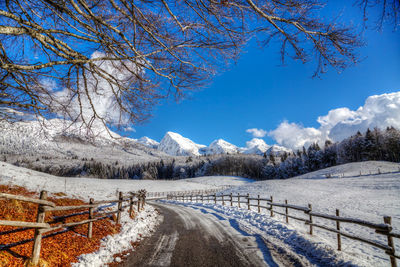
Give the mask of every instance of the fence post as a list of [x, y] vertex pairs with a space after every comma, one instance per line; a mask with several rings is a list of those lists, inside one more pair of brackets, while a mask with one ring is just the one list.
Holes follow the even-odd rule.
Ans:
[[[286, 205], [285, 210], [286, 223], [289, 223], [288, 212], [288, 208]], [[288, 201], [286, 198], [285, 203], [287, 205], [288, 205]]]
[[[129, 208], [129, 215], [132, 219], [133, 205], [133, 196], [131, 193], [129, 204], [130, 205]], [[167, 197], [168, 199], [168, 196]]]
[[312, 235], [313, 233], [313, 229], [312, 225], [313, 221], [311, 213], [312, 211], [312, 205], [310, 204], [308, 204], [309, 212], [310, 229], [310, 230], [309, 234]]
[[117, 215], [117, 221], [118, 225], [120, 223], [121, 215], [123, 197], [123, 193], [121, 192], [119, 192], [118, 210]]
[[[397, 264], [396, 259], [394, 256], [395, 252], [395, 248], [393, 240], [393, 237], [389, 235], [389, 234], [391, 230], [390, 228], [388, 232], [387, 231], [388, 246], [391, 247], [391, 253], [390, 257], [391, 267], [397, 267]], [[389, 216], [385, 216], [384, 219], [384, 223], [389, 225], [390, 227], [391, 225], [392, 218]]]
[[214, 193], [214, 203], [217, 204], [217, 200], [216, 193]]
[[[41, 246], [42, 234], [40, 230], [41, 229], [35, 229], [34, 239], [34, 243], [32, 252], [32, 256], [31, 263], [33, 266], [37, 266], [39, 263]], [[38, 207], [37, 219], [36, 222], [39, 223], [43, 223], [45, 219], [45, 211], [42, 204], [39, 204]], [[47, 198], [47, 191], [41, 191], [40, 194], [40, 199], [42, 200], [46, 200]]]
[[[341, 251], [341, 235], [342, 234], [338, 233], [337, 234], [338, 250]], [[336, 228], [339, 232], [340, 230], [340, 222], [338, 221], [336, 221]], [[339, 209], [336, 209], [336, 216], [340, 217], [338, 216], [340, 216]]]
[[250, 210], [250, 200], [249, 193], [247, 193], [247, 200], [248, 210]]
[[273, 196], [270, 196], [271, 203], [270, 204], [270, 216], [273, 217], [274, 216], [273, 209], [273, 204], [272, 206], [273, 200]]
[[192, 195], [190, 195], [190, 200], [192, 203]]
[[233, 204], [233, 200], [232, 191], [230, 194], [230, 205], [232, 208]]
[[257, 203], [258, 213], [260, 213], [260, 195], [258, 195], [257, 199]]
[[201, 195], [201, 202], [204, 203], [204, 201], [203, 192]]
[[240, 193], [238, 193], [238, 206], [240, 209]]
[[222, 196], [222, 205], [225, 206], [224, 195], [223, 193]]
[[[88, 235], [87, 233], [88, 238], [92, 238], [92, 234], [93, 222], [89, 222], [88, 227]], [[92, 207], [90, 207], [89, 210], [89, 219], [93, 219], [94, 208]], [[94, 199], [92, 198], [90, 198], [89, 203], [91, 205], [93, 205]]]
[[137, 196], [137, 212], [141, 211], [140, 210], [140, 208], [141, 196], [138, 192], [136, 198]]

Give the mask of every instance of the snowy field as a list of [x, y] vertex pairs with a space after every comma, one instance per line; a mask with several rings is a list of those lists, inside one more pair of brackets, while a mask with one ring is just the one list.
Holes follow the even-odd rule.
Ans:
[[[85, 200], [92, 198], [96, 200], [110, 199], [118, 195], [118, 191], [127, 192], [145, 189], [149, 192], [163, 192], [180, 191], [199, 190], [216, 189], [222, 184], [200, 183], [202, 179], [190, 181], [189, 179], [183, 180], [137, 180], [115, 179], [78, 178], [74, 177], [59, 177], [13, 165], [4, 162], [0, 162], [0, 184], [13, 185], [17, 185], [22, 186], [32, 191], [38, 192], [45, 189], [51, 193], [63, 192], [69, 196], [79, 198]], [[229, 178], [224, 178], [224, 184], [229, 184], [230, 179], [234, 183], [247, 180], [242, 178], [231, 177]]]
[[180, 180], [184, 181], [192, 183], [197, 183], [202, 185], [206, 185], [218, 187], [223, 186], [240, 186], [255, 182], [255, 180], [246, 178], [230, 176], [206, 176], [202, 177], [191, 178]]
[[[387, 162], [371, 161], [367, 162], [346, 164], [325, 169], [290, 179], [260, 181], [229, 189], [226, 193], [232, 193], [249, 194], [253, 196], [274, 197], [274, 202], [283, 203], [286, 198], [290, 204], [305, 206], [311, 202], [314, 211], [335, 215], [335, 209], [340, 209], [340, 215], [362, 219], [377, 223], [383, 223], [383, 216], [391, 216], [393, 228], [400, 233], [400, 174], [399, 170], [400, 164]], [[352, 240], [342, 237], [342, 253], [349, 253], [358, 258], [356, 263], [367, 266], [389, 266], [389, 257], [381, 250], [357, 241]], [[353, 225], [342, 223], [341, 226], [346, 232], [367, 237], [374, 240], [378, 240], [383, 244], [387, 244], [386, 238], [369, 230]], [[318, 240], [322, 240], [333, 248], [337, 247], [336, 234], [313, 228]], [[297, 230], [307, 236], [308, 228], [303, 223], [290, 220], [289, 228]], [[322, 219], [314, 218], [315, 222], [335, 227], [334, 223]], [[347, 178], [326, 178], [325, 173], [340, 174]], [[400, 241], [395, 239], [396, 251], [400, 251]], [[291, 210], [291, 215], [305, 215]], [[378, 167], [381, 173], [392, 172], [385, 174], [369, 174], [378, 172]], [[276, 216], [277, 220], [284, 221], [283, 217]], [[360, 172], [368, 174], [359, 176]]]

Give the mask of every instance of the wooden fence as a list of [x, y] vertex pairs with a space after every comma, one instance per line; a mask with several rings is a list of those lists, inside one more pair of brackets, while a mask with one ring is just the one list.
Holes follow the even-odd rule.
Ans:
[[153, 192], [147, 192], [147, 193], [146, 197], [150, 200], [155, 199], [164, 199], [168, 197], [166, 196], [173, 195], [193, 195], [210, 194], [222, 191], [232, 187], [233, 186], [220, 186], [220, 187], [213, 189], [196, 190], [176, 191]]
[[[257, 212], [260, 213], [262, 209], [268, 210], [271, 217], [277, 214], [282, 215], [285, 219], [286, 223], [289, 223], [289, 219], [292, 219], [304, 222], [309, 229], [308, 233], [312, 236], [314, 227], [322, 229], [331, 232], [336, 233], [337, 243], [337, 249], [341, 251], [342, 247], [341, 236], [368, 244], [383, 250], [390, 257], [391, 267], [397, 267], [396, 257], [398, 260], [400, 257], [395, 251], [394, 238], [400, 238], [400, 232], [393, 231], [391, 223], [391, 217], [387, 216], [383, 217], [383, 223], [379, 224], [355, 218], [345, 217], [340, 216], [339, 210], [337, 208], [335, 215], [325, 214], [313, 211], [311, 203], [306, 207], [288, 204], [287, 200], [283, 203], [274, 202], [272, 195], [268, 198], [252, 197], [248, 194], [244, 195], [236, 194], [214, 194], [205, 195], [201, 194], [192, 195], [176, 194], [171, 194], [166, 197], [168, 199], [186, 202], [203, 202], [226, 205], [228, 204], [232, 207], [235, 202], [240, 209], [242, 205], [250, 211], [252, 206], [257, 208]], [[368, 239], [364, 237], [348, 233], [341, 230], [341, 223], [354, 224], [375, 230], [375, 233], [386, 236], [387, 240], [387, 244], [383, 244], [377, 241]], [[314, 217], [321, 218], [332, 221], [337, 225], [333, 228], [314, 222]], [[304, 214], [303, 218], [289, 213], [290, 209]]]
[[[91, 197], [88, 204], [76, 206], [58, 206], [53, 202], [47, 200], [47, 191], [41, 191], [39, 199], [17, 195], [8, 194], [4, 193], [0, 193], [0, 199], [15, 200], [38, 204], [38, 209], [36, 222], [15, 221], [5, 220], [0, 220], [0, 225], [5, 226], [24, 227], [24, 230], [35, 229], [33, 243], [34, 241], [30, 263], [34, 266], [38, 266], [41, 247], [42, 238], [45, 233], [63, 228], [69, 228], [80, 225], [88, 224], [88, 230], [87, 237], [92, 239], [93, 222], [108, 218], [114, 214], [116, 214], [116, 222], [120, 224], [121, 212], [128, 208], [130, 217], [133, 211], [133, 206], [137, 204], [137, 211], [141, 210], [145, 206], [146, 190], [140, 190], [135, 193], [132, 192], [128, 193], [128, 196], [124, 196], [122, 192], [119, 192], [119, 199], [96, 201]], [[88, 209], [85, 213], [90, 215], [88, 219], [77, 222], [64, 223], [51, 226], [45, 219], [46, 212], [60, 211], [81, 210], [83, 209]], [[102, 210], [106, 207], [110, 207], [117, 204], [117, 210], [100, 212]], [[83, 214], [82, 211], [78, 213], [74, 213], [60, 217], [61, 218], [70, 217]], [[101, 205], [109, 204], [106, 206], [101, 207]], [[127, 202], [124, 206], [123, 204]]]

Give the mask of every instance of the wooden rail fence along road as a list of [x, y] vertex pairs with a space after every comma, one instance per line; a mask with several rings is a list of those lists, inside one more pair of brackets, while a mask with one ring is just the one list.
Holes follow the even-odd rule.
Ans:
[[177, 191], [151, 192], [147, 192], [146, 198], [150, 199], [164, 199], [168, 197], [166, 196], [173, 195], [194, 195], [209, 194], [219, 192], [230, 188], [233, 186], [220, 186], [217, 188], [211, 189], [197, 190]]
[[[54, 203], [47, 200], [47, 191], [41, 191], [39, 199], [17, 195], [8, 194], [4, 193], [0, 193], [0, 199], [23, 201], [31, 203], [38, 204], [37, 218], [36, 222], [14, 221], [6, 220], [0, 220], [0, 225], [6, 226], [23, 227], [27, 229], [35, 229], [32, 254], [30, 261], [31, 265], [36, 266], [38, 265], [42, 239], [43, 234], [55, 230], [66, 228], [68, 229], [75, 226], [86, 224], [88, 224], [88, 230], [87, 237], [92, 239], [93, 222], [111, 217], [114, 214], [116, 214], [116, 222], [120, 224], [121, 213], [129, 207], [129, 215], [132, 216], [133, 206], [137, 204], [137, 211], [141, 210], [145, 206], [146, 190], [140, 190], [137, 192], [131, 192], [124, 196], [122, 192], [119, 192], [119, 198], [117, 199], [99, 201], [95, 201], [91, 198], [88, 204], [75, 206], [58, 206]], [[89, 218], [78, 222], [74, 222], [58, 224], [53, 226], [49, 223], [45, 222], [45, 218], [46, 212], [61, 211], [80, 210], [83, 209], [88, 209]], [[105, 207], [108, 208], [116, 204], [117, 204], [117, 210], [111, 211], [105, 211], [101, 212]], [[82, 214], [82, 212], [62, 216], [65, 217], [69, 217]], [[2, 247], [7, 247], [7, 245], [2, 245]], [[107, 205], [102, 207], [101, 205]]]
[[[287, 200], [283, 203], [274, 202], [272, 195], [268, 198], [252, 197], [248, 194], [244, 195], [237, 194], [215, 194], [171, 194], [167, 196], [167, 199], [185, 202], [204, 202], [223, 205], [230, 204], [231, 207], [235, 202], [239, 208], [244, 207], [251, 211], [251, 207], [256, 207], [259, 214], [262, 209], [268, 210], [271, 217], [277, 214], [282, 215], [288, 224], [290, 219], [301, 221], [307, 225], [309, 234], [312, 235], [314, 227], [322, 229], [331, 232], [336, 233], [337, 243], [337, 249], [342, 250], [342, 243], [341, 238], [342, 236], [368, 244], [383, 250], [390, 258], [391, 267], [397, 267], [397, 261], [400, 257], [395, 251], [394, 238], [400, 238], [400, 232], [393, 231], [391, 223], [391, 217], [387, 216], [383, 217], [383, 223], [376, 223], [370, 222], [356, 218], [344, 217], [340, 216], [339, 210], [337, 208], [335, 215], [331, 215], [317, 212], [313, 210], [311, 203], [306, 207], [289, 204]], [[341, 228], [341, 223], [353, 224], [372, 229], [378, 234], [386, 236], [387, 240], [387, 244], [345, 232]], [[314, 222], [314, 217], [322, 218], [335, 223], [337, 227], [334, 228]], [[294, 210], [306, 215], [302, 217], [289, 214], [289, 210]]]

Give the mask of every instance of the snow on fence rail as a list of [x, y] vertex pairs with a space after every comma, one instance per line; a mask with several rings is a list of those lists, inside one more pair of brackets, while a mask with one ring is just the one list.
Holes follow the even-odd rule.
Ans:
[[[285, 219], [286, 223], [289, 223], [289, 218], [292, 219], [302, 221], [309, 227], [309, 234], [313, 235], [313, 227], [319, 228], [331, 232], [336, 233], [337, 245], [339, 252], [342, 248], [341, 238], [342, 236], [368, 244], [383, 250], [389, 256], [392, 267], [397, 267], [396, 258], [400, 260], [400, 255], [396, 254], [393, 238], [400, 238], [400, 232], [393, 231], [391, 224], [391, 216], [384, 216], [382, 224], [370, 222], [356, 218], [344, 217], [340, 216], [340, 212], [337, 208], [335, 215], [325, 214], [313, 211], [311, 203], [306, 207], [289, 204], [287, 200], [283, 203], [278, 203], [273, 201], [273, 195], [268, 198], [260, 198], [260, 194], [256, 197], [252, 197], [248, 194], [244, 195], [222, 194], [215, 194], [199, 194], [191, 195], [185, 194], [168, 194], [167, 199], [175, 200], [179, 201], [204, 202], [218, 204], [219, 201], [224, 205], [228, 202], [232, 207], [235, 202], [240, 209], [242, 203], [250, 211], [252, 206], [257, 208], [258, 213], [261, 213], [261, 209], [269, 210], [271, 218], [276, 214], [282, 215]], [[361, 226], [373, 229], [378, 234], [386, 236], [387, 240], [387, 244], [383, 244], [377, 241], [369, 239], [342, 231], [340, 223], [356, 224]], [[335, 228], [320, 224], [314, 222], [313, 217], [321, 218], [332, 221], [336, 224]], [[289, 214], [289, 210], [293, 210], [304, 213], [305, 217], [294, 216]], [[285, 210], [281, 211], [273, 208], [278, 207]]]
[[[137, 210], [140, 211], [145, 206], [146, 190], [140, 190], [136, 193], [130, 192], [128, 196], [124, 196], [122, 192], [119, 192], [119, 198], [113, 200], [95, 201], [90, 197], [89, 204], [74, 206], [58, 206], [53, 202], [47, 200], [47, 191], [41, 191], [39, 199], [22, 196], [3, 193], [0, 193], [0, 199], [15, 200], [38, 204], [37, 222], [14, 221], [6, 220], [0, 220], [0, 225], [5, 226], [24, 227], [24, 230], [35, 229], [34, 238], [32, 239], [20, 241], [16, 244], [1, 245], [0, 248], [9, 248], [13, 246], [32, 241], [34, 242], [30, 262], [33, 266], [38, 266], [42, 238], [45, 233], [63, 228], [68, 228], [84, 224], [88, 224], [88, 232], [87, 237], [92, 239], [93, 222], [108, 218], [113, 214], [117, 214], [116, 222], [120, 224], [121, 214], [125, 209], [129, 207], [129, 214], [131, 217], [133, 210], [133, 205], [137, 205]], [[78, 210], [81, 209], [89, 209], [85, 212], [74, 213], [62, 216], [57, 218], [56, 222], [60, 219], [83, 214], [89, 214], [89, 219], [77, 222], [65, 223], [54, 225], [49, 225], [54, 222], [45, 223], [45, 218], [46, 212], [61, 211]], [[113, 211], [101, 212], [104, 209], [115, 205], [117, 202], [117, 210]], [[104, 203], [109, 205], [101, 207]], [[126, 201], [128, 204], [123, 206]], [[51, 235], [58, 234], [58, 232], [53, 234]], [[96, 213], [95, 215], [95, 210], [97, 207]], [[59, 233], [65, 232], [64, 230]]]

